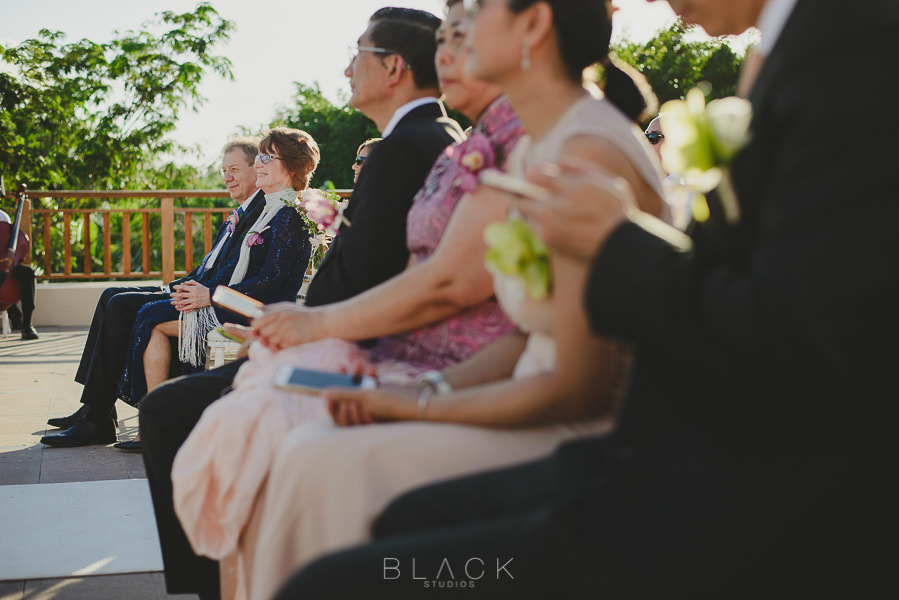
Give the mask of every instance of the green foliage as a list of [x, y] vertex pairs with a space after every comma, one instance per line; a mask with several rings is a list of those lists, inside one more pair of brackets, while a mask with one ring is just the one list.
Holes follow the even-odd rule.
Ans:
[[[204, 100], [198, 92], [198, 85], [208, 69], [225, 78], [232, 77], [228, 59], [210, 53], [215, 45], [227, 40], [234, 23], [221, 18], [211, 5], [202, 2], [194, 12], [179, 14], [168, 11], [157, 14], [157, 21], [145, 24], [140, 31], [116, 32], [117, 39], [101, 44], [85, 39], [66, 45], [63, 33], [42, 29], [37, 37], [10, 48], [0, 45], [0, 59], [11, 66], [11, 72], [0, 73], [0, 160], [7, 181], [26, 182], [33, 189], [104, 189], [153, 187], [160, 177], [145, 170], [157, 156], [175, 148], [166, 136], [174, 129], [181, 111], [188, 107], [196, 111]], [[157, 35], [149, 30], [167, 30]]]
[[744, 56], [737, 55], [722, 38], [708, 41], [689, 41], [685, 39], [690, 32], [679, 20], [669, 28], [658, 33], [655, 37], [643, 44], [628, 42], [619, 43], [613, 47], [619, 58], [638, 69], [648, 80], [660, 103], [670, 100], [683, 98], [689, 90], [704, 81], [712, 85], [709, 100], [734, 95]]
[[271, 124], [272, 127], [281, 125], [304, 130], [315, 139], [321, 149], [321, 160], [311, 183], [311, 187], [321, 187], [330, 180], [337, 189], [353, 188], [353, 173], [351, 169], [359, 145], [367, 139], [381, 136], [374, 123], [363, 114], [345, 103], [341, 106], [336, 106], [324, 97], [318, 84], [314, 82], [310, 87], [296, 81], [296, 92], [289, 106], [279, 110]]

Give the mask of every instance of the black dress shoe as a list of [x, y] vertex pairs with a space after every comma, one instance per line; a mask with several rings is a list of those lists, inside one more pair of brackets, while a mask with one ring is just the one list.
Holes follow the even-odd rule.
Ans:
[[91, 445], [105, 445], [116, 442], [115, 428], [111, 420], [101, 426], [94, 423], [85, 417], [76, 422], [73, 426], [59, 434], [44, 436], [40, 440], [42, 444], [57, 447], [77, 447]]
[[48, 419], [47, 424], [54, 427], [65, 429], [72, 427], [77, 421], [86, 416], [89, 410], [89, 406], [83, 403], [82, 406], [73, 414], [67, 416]]
[[[63, 417], [52, 418], [47, 421], [47, 424], [51, 426], [63, 429], [67, 429], [73, 426], [77, 421], [86, 416], [89, 411], [89, 406], [83, 403], [82, 406], [73, 414]], [[114, 424], [117, 425], [117, 413], [114, 406], [110, 412], [110, 417]]]
[[124, 451], [131, 452], [142, 452], [141, 440], [133, 440], [131, 441], [127, 441], [116, 443], [113, 447]]
[[21, 335], [21, 340], [35, 340], [39, 338], [38, 334], [36, 330], [33, 326], [30, 325], [22, 328]]

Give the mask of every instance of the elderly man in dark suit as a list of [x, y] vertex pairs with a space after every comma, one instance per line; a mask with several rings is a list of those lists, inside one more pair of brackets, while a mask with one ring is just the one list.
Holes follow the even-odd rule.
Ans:
[[84, 406], [70, 416], [48, 419], [48, 425], [65, 429], [61, 434], [42, 437], [42, 443], [61, 446], [80, 446], [90, 444], [112, 443], [115, 439], [110, 427], [103, 427], [110, 418], [109, 414], [89, 415], [91, 403], [99, 403], [108, 408], [114, 402], [135, 318], [141, 307], [150, 302], [167, 299], [186, 282], [203, 283], [218, 273], [220, 267], [227, 264], [227, 255], [239, 242], [265, 206], [264, 194], [255, 185], [256, 175], [253, 163], [258, 152], [255, 139], [245, 138], [231, 141], [224, 147], [222, 169], [223, 178], [231, 198], [240, 204], [222, 224], [213, 247], [200, 264], [183, 278], [173, 281], [162, 289], [156, 286], [106, 288], [98, 301], [75, 380], [84, 385], [81, 401]]
[[[346, 70], [352, 92], [350, 103], [376, 122], [384, 138], [369, 156], [345, 212], [352, 226], [343, 228], [329, 250], [307, 292], [306, 305], [315, 306], [340, 301], [356, 295], [402, 272], [410, 259], [406, 243], [406, 214], [435, 160], [448, 145], [462, 140], [463, 134], [456, 121], [448, 118], [440, 101], [434, 61], [435, 33], [441, 20], [427, 12], [401, 8], [385, 8], [376, 12], [358, 42], [357, 51]], [[185, 377], [163, 385], [145, 396], [141, 405], [140, 420], [145, 459], [161, 541], [167, 588], [170, 593], [200, 593], [214, 598], [218, 592], [218, 563], [194, 555], [174, 514], [170, 475], [174, 456], [202, 414], [231, 383], [244, 358], [208, 372]]]
[[569, 443], [541, 462], [424, 488], [394, 501], [375, 525], [376, 544], [323, 558], [298, 574], [276, 598], [347, 598], [374, 594], [399, 599], [451, 592], [469, 598], [896, 598], [897, 470], [896, 422], [899, 391], [894, 374], [899, 360], [899, 235], [899, 199], [893, 169], [899, 120], [885, 118], [872, 125], [870, 107], [889, 107], [898, 46], [899, 4], [890, 0], [668, 0], [677, 13], [714, 35], [739, 33], [756, 24], [763, 34], [752, 67], [759, 73], [749, 95], [753, 111], [750, 143], [737, 157], [732, 172], [742, 218], [736, 223], [725, 219], [716, 195], [709, 195], [711, 219], [692, 225], [692, 250], [684, 252], [628, 220], [624, 201], [595, 184], [599, 173], [535, 174], [535, 181], [553, 190], [556, 202], [519, 202], [551, 249], [593, 263], [585, 301], [596, 333], [629, 341], [636, 351], [635, 366], [615, 432], [605, 437]]

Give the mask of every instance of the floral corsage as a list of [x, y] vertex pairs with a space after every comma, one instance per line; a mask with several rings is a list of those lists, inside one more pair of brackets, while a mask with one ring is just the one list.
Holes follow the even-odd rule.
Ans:
[[350, 222], [343, 214], [343, 206], [341, 200], [337, 194], [331, 190], [308, 189], [304, 191], [302, 196], [303, 200], [302, 205], [306, 216], [315, 226], [316, 232], [321, 232], [331, 237], [338, 236], [341, 225], [350, 226]]
[[661, 107], [661, 126], [665, 136], [665, 143], [662, 149], [663, 163], [667, 171], [683, 176], [683, 185], [696, 192], [692, 207], [694, 218], [700, 222], [709, 219], [709, 206], [704, 194], [718, 188], [718, 194], [727, 223], [738, 223], [740, 216], [739, 206], [730, 176], [730, 166], [735, 156], [748, 142], [750, 137], [749, 128], [752, 116], [751, 104], [743, 98], [729, 97], [711, 101], [706, 105], [706, 92], [698, 87], [687, 92], [686, 100], [675, 100], [667, 102]]
[[271, 227], [267, 226], [259, 231], [251, 231], [246, 235], [245, 242], [246, 246], [250, 247], [258, 245], [262, 245], [264, 241], [262, 233]]
[[457, 145], [447, 147], [445, 151], [450, 159], [461, 169], [452, 183], [464, 192], [469, 193], [474, 190], [478, 183], [478, 174], [485, 169], [494, 168], [499, 168], [503, 163], [502, 147], [494, 147], [487, 135], [480, 133], [474, 133], [469, 138]]
[[488, 269], [510, 276], [521, 281], [530, 298], [535, 301], [543, 300], [549, 293], [551, 281], [551, 268], [548, 248], [541, 239], [537, 237], [523, 219], [512, 216], [509, 220], [488, 225], [484, 231], [484, 239], [488, 247], [485, 258]]

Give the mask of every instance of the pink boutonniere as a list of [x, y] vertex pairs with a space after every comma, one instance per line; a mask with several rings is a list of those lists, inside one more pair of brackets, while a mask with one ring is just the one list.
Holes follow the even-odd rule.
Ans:
[[245, 244], [250, 247], [257, 245], [261, 245], [265, 242], [261, 234], [266, 230], [270, 228], [266, 226], [263, 230], [259, 231], [253, 231], [249, 232], [245, 239]]
[[453, 183], [464, 192], [471, 192], [477, 185], [479, 172], [487, 168], [494, 168], [497, 164], [497, 152], [487, 136], [477, 132], [463, 142], [456, 146], [451, 146], [446, 149], [447, 154], [460, 169], [459, 173]]
[[239, 221], [239, 216], [236, 210], [229, 214], [226, 220], [226, 229], [229, 234], [233, 234]]

